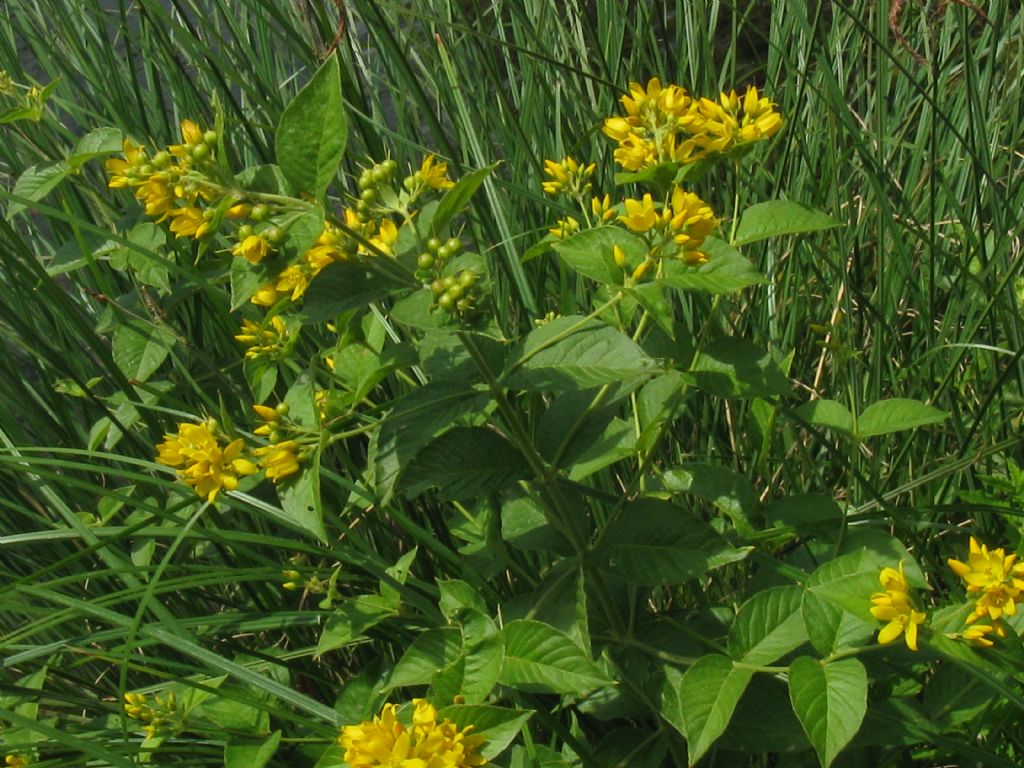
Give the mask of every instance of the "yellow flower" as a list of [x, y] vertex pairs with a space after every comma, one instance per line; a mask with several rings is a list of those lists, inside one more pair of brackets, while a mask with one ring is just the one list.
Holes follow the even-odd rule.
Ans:
[[970, 539], [968, 564], [951, 558], [947, 562], [951, 569], [964, 580], [968, 593], [979, 593], [975, 609], [966, 621], [970, 624], [986, 616], [994, 621], [1005, 615], [1013, 616], [1016, 612], [1016, 604], [1024, 601], [1022, 594], [1024, 587], [1024, 563], [1016, 563], [1016, 554], [1006, 555], [1002, 547], [990, 551], [986, 545], [981, 545], [972, 535]]
[[657, 225], [660, 219], [658, 212], [654, 205], [651, 193], [645, 193], [642, 200], [628, 198], [623, 202], [627, 213], [619, 215], [619, 219], [631, 230], [635, 232], [644, 232], [648, 231]]
[[994, 635], [1000, 637], [1006, 637], [1006, 631], [1004, 626], [1001, 621], [994, 621], [989, 624], [973, 624], [963, 631], [961, 637], [973, 646], [985, 648], [993, 646], [994, 642], [988, 635]]
[[6, 754], [4, 761], [4, 765], [8, 768], [26, 768], [29, 764], [26, 757], [14, 754]]
[[178, 237], [193, 237], [197, 239], [205, 233], [208, 224], [201, 209], [193, 206], [189, 206], [182, 208], [173, 208], [167, 212], [171, 219], [170, 230]]
[[255, 449], [253, 453], [258, 459], [259, 466], [265, 470], [265, 476], [276, 484], [281, 478], [289, 476], [298, 472], [300, 467], [299, 444], [293, 440], [286, 440], [275, 444]]
[[645, 139], [640, 136], [631, 133], [620, 142], [619, 146], [613, 153], [614, 160], [627, 171], [637, 171], [650, 165], [654, 165], [658, 159], [657, 147], [654, 142]]
[[743, 114], [741, 122], [740, 137], [743, 142], [751, 142], [769, 138], [775, 134], [781, 129], [783, 121], [781, 115], [775, 111], [773, 106], [769, 99], [759, 95], [756, 87], [749, 86], [742, 103], [742, 110]]
[[180, 722], [176, 708], [176, 698], [173, 691], [164, 696], [156, 695], [152, 702], [142, 693], [126, 693], [124, 697], [124, 712], [127, 717], [144, 723], [143, 729], [150, 739], [160, 732], [173, 732], [179, 730]]
[[258, 264], [271, 253], [272, 248], [268, 240], [260, 234], [253, 234], [246, 237], [235, 245], [232, 250], [233, 254], [241, 257], [253, 264]]
[[139, 169], [148, 161], [143, 146], [135, 145], [130, 139], [125, 139], [123, 143], [123, 151], [124, 159], [116, 158], [110, 158], [105, 163], [106, 169], [111, 176], [108, 186], [110, 188], [121, 188], [140, 185], [144, 180], [139, 174]]
[[213, 423], [207, 421], [198, 424], [180, 423], [177, 435], [165, 434], [165, 441], [157, 446], [157, 462], [175, 468], [179, 477], [187, 484], [193, 487], [198, 494], [212, 503], [222, 489], [230, 491], [237, 489], [239, 476], [258, 473], [256, 465], [241, 456], [245, 442], [240, 438], [222, 447], [212, 430]]
[[170, 211], [175, 200], [174, 190], [163, 180], [152, 177], [138, 186], [135, 193], [138, 200], [144, 204], [146, 215], [161, 220], [167, 216]]
[[196, 146], [203, 143], [204, 139], [204, 133], [196, 123], [190, 120], [186, 119], [181, 121], [180, 126], [183, 144], [168, 146], [168, 150], [171, 154], [184, 160], [188, 163], [191, 159], [191, 150]]
[[908, 648], [913, 651], [917, 650], [918, 626], [926, 620], [926, 613], [916, 610], [911, 601], [901, 561], [897, 569], [883, 568], [878, 577], [885, 592], [875, 593], [871, 596], [872, 606], [869, 610], [875, 618], [889, 623], [879, 631], [878, 640], [879, 644], [890, 644], [903, 635]]
[[431, 154], [425, 157], [418, 172], [422, 183], [434, 189], [441, 190], [446, 190], [452, 188], [455, 184], [447, 176], [447, 163], [442, 161], [435, 163], [435, 156]]
[[352, 768], [473, 768], [484, 765], [487, 761], [477, 752], [484, 741], [483, 737], [470, 734], [472, 725], [460, 730], [447, 718], [438, 724], [436, 709], [423, 699], [413, 699], [414, 709], [411, 728], [398, 721], [394, 704], [385, 705], [380, 715], [358, 725], [344, 727], [338, 741], [345, 748], [344, 761]]
[[599, 219], [602, 223], [606, 223], [615, 218], [616, 214], [609, 194], [605, 194], [603, 198], [593, 197], [591, 201], [591, 210], [595, 217]]
[[275, 305], [281, 297], [274, 283], [269, 283], [260, 287], [250, 298], [250, 302], [259, 306], [271, 307]]
[[677, 186], [672, 191], [670, 211], [671, 215], [669, 225], [674, 241], [680, 250], [679, 257], [690, 264], [707, 262], [708, 256], [699, 250], [705, 239], [718, 226], [718, 221], [709, 205], [693, 193], [685, 192]]

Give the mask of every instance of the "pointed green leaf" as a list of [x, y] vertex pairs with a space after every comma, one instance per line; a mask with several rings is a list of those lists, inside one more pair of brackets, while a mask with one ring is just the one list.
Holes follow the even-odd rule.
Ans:
[[556, 391], [599, 386], [634, 379], [646, 378], [659, 370], [658, 364], [624, 333], [594, 320], [585, 321], [576, 315], [560, 318], [531, 332], [510, 354], [504, 377], [508, 387], [533, 391]]
[[318, 200], [323, 197], [329, 184], [334, 178], [343, 155], [348, 135], [348, 125], [341, 94], [340, 70], [336, 53], [332, 54], [284, 110], [276, 134], [276, 159], [283, 175], [298, 191], [310, 193]]
[[395, 615], [396, 610], [389, 600], [375, 593], [345, 599], [327, 620], [320, 638], [316, 653], [320, 655], [328, 651], [344, 647], [364, 637], [365, 632], [390, 616]]
[[476, 499], [501, 490], [511, 484], [529, 476], [530, 468], [520, 452], [506, 439], [493, 430], [482, 427], [456, 427], [446, 432], [419, 452], [400, 476], [398, 487], [411, 497], [435, 487], [440, 497], [446, 499]]
[[[24, 171], [15, 184], [12, 194], [33, 201], [38, 201], [42, 199], [72, 172], [71, 168], [65, 161], [55, 161], [33, 166]], [[8, 206], [5, 218], [9, 221], [20, 212], [26, 209], [26, 205], [12, 200]]]
[[781, 586], [758, 592], [741, 606], [730, 630], [728, 645], [730, 656], [747, 664], [766, 665], [771, 664], [808, 640], [803, 621], [801, 606], [804, 590], [796, 586]]
[[643, 262], [647, 254], [647, 247], [643, 240], [620, 227], [602, 226], [579, 232], [566, 239], [553, 242], [551, 246], [565, 263], [575, 271], [600, 283], [611, 285], [621, 285], [623, 281], [623, 268], [616, 265], [613, 255], [613, 248], [617, 245], [623, 250], [628, 264], [637, 266]]
[[224, 768], [264, 768], [277, 751], [282, 735], [282, 731], [274, 731], [266, 740], [256, 742], [234, 738], [225, 745], [224, 758]]
[[859, 660], [851, 658], [824, 664], [813, 658], [804, 656], [797, 659], [790, 665], [789, 676], [790, 697], [793, 708], [818, 756], [822, 768], [828, 768], [859, 730], [867, 708], [867, 672]]
[[428, 630], [419, 635], [407, 649], [393, 669], [386, 690], [397, 687], [429, 684], [433, 675], [436, 671], [449, 665], [457, 659], [461, 651], [462, 639], [460, 631], [454, 627], [442, 627]]
[[744, 559], [751, 548], [735, 548], [709, 526], [678, 506], [654, 500], [641, 500], [626, 505], [602, 538], [602, 544], [594, 553], [594, 561], [606, 570], [633, 583], [645, 586], [659, 586], [665, 584], [678, 584], [703, 575], [712, 569]]
[[816, 231], [841, 226], [841, 222], [821, 212], [791, 201], [778, 200], [759, 203], [751, 206], [744, 211], [738, 224], [734, 241], [734, 245], [742, 245], [776, 236]]
[[854, 433], [854, 416], [844, 405], [834, 400], [824, 399], [817, 399], [804, 404], [797, 408], [795, 412], [798, 416], [813, 425], [825, 428], [834, 429], [850, 435]]
[[741, 697], [754, 674], [751, 670], [734, 668], [732, 660], [716, 653], [700, 657], [682, 676], [674, 667], [666, 669], [666, 685], [671, 692], [667, 699], [674, 704], [666, 714], [672, 724], [681, 730], [687, 738], [688, 760], [691, 766], [697, 763], [725, 730]]
[[948, 418], [948, 413], [913, 399], [895, 398], [876, 402], [864, 410], [857, 422], [857, 436], [863, 438], [891, 433], [942, 422]]
[[467, 206], [470, 200], [482, 183], [501, 163], [496, 163], [473, 171], [465, 175], [457, 181], [453, 187], [446, 191], [444, 196], [439, 203], [431, 223], [431, 230], [435, 235], [443, 234], [448, 223]]
[[326, 542], [327, 535], [324, 527], [320, 491], [319, 450], [302, 467], [297, 475], [291, 476], [280, 481], [277, 489], [282, 511], [285, 519], [296, 528], [315, 537], [322, 542]]
[[159, 325], [148, 325], [134, 321], [130, 324], [120, 325], [115, 329], [112, 339], [112, 355], [115, 363], [129, 380], [137, 382], [144, 382], [155, 372], [168, 356], [176, 341], [174, 334], [170, 329]]
[[789, 382], [771, 353], [741, 339], [728, 337], [714, 340], [703, 349], [690, 370], [698, 387], [716, 396], [731, 398], [774, 397], [788, 394], [791, 390]]
[[605, 685], [611, 682], [603, 672], [568, 636], [548, 625], [535, 621], [519, 620], [508, 623], [503, 630], [505, 641], [505, 662], [499, 680], [503, 684], [523, 691], [543, 693], [576, 693]]
[[661, 280], [664, 284], [680, 290], [693, 290], [715, 295], [734, 293], [751, 286], [768, 283], [767, 278], [734, 248], [718, 238], [707, 238], [701, 250], [709, 256], [708, 261], [697, 267], [689, 266], [677, 260], [665, 260], [665, 273]]
[[66, 161], [72, 169], [76, 169], [89, 160], [98, 157], [121, 152], [123, 148], [123, 135], [119, 129], [111, 127], [102, 127], [93, 130], [80, 139]]
[[760, 501], [750, 480], [727, 467], [710, 464], [693, 462], [681, 465], [665, 472], [661, 478], [665, 488], [674, 493], [685, 493], [697, 496], [711, 503], [731, 520], [737, 531], [745, 535], [753, 532], [751, 518], [760, 514]]

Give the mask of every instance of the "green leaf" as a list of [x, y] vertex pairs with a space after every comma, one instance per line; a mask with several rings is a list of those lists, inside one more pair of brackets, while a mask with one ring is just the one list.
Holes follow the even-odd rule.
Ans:
[[322, 199], [328, 186], [335, 176], [347, 142], [348, 125], [341, 94], [341, 85], [338, 59], [335, 53], [329, 57], [285, 109], [277, 128], [275, 146], [277, 163], [286, 179], [300, 192], [311, 193], [317, 200]]
[[387, 685], [388, 690], [398, 687], [429, 684], [433, 675], [436, 671], [453, 663], [459, 656], [462, 645], [462, 637], [459, 629], [452, 627], [443, 627], [428, 630], [419, 635], [407, 649], [393, 669]]
[[659, 586], [665, 584], [679, 584], [702, 575], [713, 569], [745, 558], [752, 548], [735, 548], [709, 526], [682, 508], [668, 503], [644, 498], [626, 505], [604, 533], [601, 544], [593, 554], [594, 562], [609, 572], [636, 584], [644, 586]]
[[701, 250], [709, 256], [708, 261], [698, 267], [689, 266], [679, 260], [665, 260], [665, 274], [659, 281], [678, 290], [693, 290], [715, 295], [723, 295], [737, 292], [751, 286], [768, 283], [767, 278], [733, 247], [720, 239], [707, 237]]
[[801, 535], [818, 534], [824, 531], [838, 532], [842, 518], [842, 510], [832, 498], [824, 495], [802, 494], [795, 494], [771, 501], [765, 506], [765, 518], [776, 527], [789, 527]]
[[449, 500], [478, 498], [503, 489], [509, 485], [530, 475], [530, 468], [520, 452], [502, 436], [490, 429], [482, 427], [456, 427], [443, 434], [421, 450], [400, 476], [399, 488], [411, 497], [435, 487], [440, 497]]
[[554, 241], [551, 246], [565, 263], [575, 271], [600, 283], [611, 285], [621, 285], [623, 281], [624, 269], [616, 265], [613, 256], [613, 247], [617, 245], [624, 251], [628, 264], [638, 266], [646, 258], [648, 249], [643, 240], [620, 227], [602, 226], [591, 229], [584, 230], [566, 239]]
[[876, 402], [865, 409], [858, 419], [857, 434], [859, 438], [863, 438], [887, 434], [941, 422], [948, 418], [948, 413], [912, 399], [894, 398]]
[[224, 758], [224, 768], [264, 768], [277, 751], [281, 738], [281, 731], [275, 731], [264, 741], [256, 742], [234, 738], [225, 745]]
[[130, 381], [145, 382], [160, 366], [168, 356], [176, 341], [174, 334], [170, 329], [159, 325], [146, 325], [140, 322], [117, 326], [112, 336], [112, 354], [114, 362]]
[[795, 410], [796, 415], [815, 426], [832, 429], [851, 435], [854, 431], [854, 418], [849, 409], [837, 401], [828, 399], [818, 399], [803, 404]]
[[731, 627], [728, 643], [729, 652], [732, 657], [745, 663], [759, 665], [769, 665], [807, 641], [801, 609], [804, 590], [796, 586], [782, 586], [760, 591], [742, 605]]
[[842, 649], [863, 645], [874, 633], [878, 624], [873, 618], [867, 619], [853, 614], [819, 597], [813, 591], [805, 591], [801, 611], [808, 638], [815, 649], [825, 657]]
[[501, 534], [504, 541], [511, 546], [526, 551], [539, 551], [548, 550], [567, 553], [571, 550], [571, 545], [548, 520], [536, 502], [528, 496], [521, 496], [505, 502], [501, 509]]
[[850, 658], [824, 664], [810, 657], [797, 658], [790, 666], [789, 675], [790, 699], [794, 710], [819, 758], [822, 768], [828, 768], [860, 728], [867, 708], [867, 673], [860, 661]]
[[394, 303], [390, 315], [391, 319], [403, 325], [426, 330], [441, 328], [449, 324], [449, 316], [435, 306], [433, 294], [428, 287], [414, 292]]
[[299, 530], [312, 535], [322, 542], [328, 541], [324, 525], [320, 493], [319, 450], [318, 450], [300, 470], [298, 474], [279, 481], [277, 489], [282, 511], [286, 520]]
[[390, 601], [380, 595], [369, 594], [345, 599], [327, 620], [316, 650], [317, 655], [349, 645], [365, 636], [365, 632], [385, 619], [396, 614], [396, 610]]
[[380, 426], [374, 459], [374, 486], [381, 503], [386, 503], [394, 491], [401, 473], [411, 464], [413, 460], [440, 432], [460, 419], [481, 409], [481, 393], [467, 388], [464, 382], [446, 382], [425, 384], [398, 401]]
[[473, 733], [484, 736], [486, 740], [479, 753], [489, 762], [501, 754], [516, 737], [532, 715], [533, 711], [523, 711], [493, 706], [479, 705], [452, 705], [438, 710], [438, 720], [449, 719], [460, 729], [473, 725]]
[[[15, 184], [11, 194], [33, 201], [38, 201], [42, 199], [72, 172], [72, 168], [64, 161], [55, 161], [33, 166], [24, 171]], [[9, 221], [20, 212], [26, 209], [26, 205], [11, 199], [6, 214], [6, 219]]]
[[737, 531], [745, 535], [754, 532], [750, 518], [760, 514], [760, 503], [756, 492], [749, 479], [723, 466], [701, 463], [687, 463], [664, 472], [661, 478], [664, 488], [675, 493], [685, 493], [695, 495], [711, 503], [731, 520]]
[[755, 204], [746, 209], [741, 216], [734, 239], [734, 245], [742, 245], [776, 236], [817, 231], [841, 226], [841, 222], [821, 212], [791, 201], [779, 200]]
[[635, 379], [647, 378], [659, 370], [657, 362], [646, 355], [640, 347], [622, 332], [593, 320], [584, 321], [578, 316], [561, 317], [531, 332], [510, 354], [504, 377], [506, 385], [512, 388], [534, 391], [556, 391], [592, 387]]
[[485, 700], [492, 691], [500, 676], [504, 661], [504, 637], [493, 620], [482, 613], [471, 610], [462, 621], [464, 663], [463, 668], [463, 679], [458, 693], [470, 704], [476, 704]]
[[582, 691], [607, 685], [611, 683], [600, 668], [565, 634], [546, 624], [527, 620], [518, 620], [506, 624], [503, 630], [505, 642], [505, 662], [499, 680], [503, 684], [526, 692], [578, 694]]
[[682, 675], [674, 668], [666, 668], [666, 684], [669, 694], [665, 703], [670, 703], [666, 716], [686, 736], [689, 765], [694, 765], [706, 753], [725, 730], [742, 695], [754, 673], [748, 669], [736, 669], [730, 659], [720, 654], [710, 654], [700, 658]]
[[715, 339], [704, 347], [690, 370], [698, 387], [715, 396], [730, 398], [775, 397], [790, 394], [790, 384], [771, 353], [741, 339], [727, 337]]
[[337, 262], [324, 268], [310, 284], [304, 297], [301, 313], [304, 325], [334, 320], [338, 315], [353, 309], [360, 309], [379, 299], [386, 297], [393, 290], [378, 274], [367, 271], [365, 267], [357, 263]]
[[870, 611], [870, 595], [880, 589], [879, 580], [880, 567], [876, 558], [866, 550], [862, 549], [856, 552], [841, 556], [825, 563], [812, 573], [807, 582], [807, 587], [815, 596], [832, 604], [864, 620], [873, 620]]
[[465, 175], [457, 181], [453, 187], [446, 191], [444, 197], [440, 200], [431, 224], [433, 234], [438, 235], [443, 234], [445, 228], [452, 219], [465, 208], [469, 201], [483, 182], [500, 164], [500, 162], [473, 171]]
[[65, 161], [73, 169], [77, 169], [87, 161], [97, 157], [121, 152], [123, 148], [123, 134], [119, 129], [111, 127], [102, 127], [93, 130], [81, 138], [77, 143], [75, 148]]

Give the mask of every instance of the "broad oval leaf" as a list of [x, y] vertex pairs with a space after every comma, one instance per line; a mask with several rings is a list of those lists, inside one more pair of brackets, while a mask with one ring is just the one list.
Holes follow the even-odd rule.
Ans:
[[752, 534], [754, 529], [749, 519], [760, 513], [760, 504], [757, 493], [749, 479], [726, 467], [711, 464], [694, 462], [681, 465], [662, 473], [662, 483], [666, 489], [675, 493], [688, 493], [699, 497], [713, 504], [717, 509], [730, 518], [738, 532], [745, 535]]
[[584, 230], [566, 239], [553, 242], [551, 246], [565, 263], [575, 271], [598, 282], [610, 285], [621, 285], [623, 281], [623, 268], [616, 265], [613, 256], [613, 248], [617, 245], [623, 250], [628, 264], [637, 266], [644, 261], [647, 254], [647, 246], [640, 238], [619, 227], [603, 226]]
[[673, 668], [666, 669], [666, 684], [669, 694], [666, 698], [671, 701], [673, 696], [675, 706], [668, 706], [664, 716], [686, 736], [689, 765], [695, 765], [725, 730], [741, 697], [754, 673], [749, 669], [737, 669], [728, 657], [718, 654], [710, 654], [700, 658], [682, 675]]
[[327, 535], [324, 527], [320, 491], [319, 452], [318, 450], [301, 469], [298, 474], [285, 479], [280, 482], [277, 489], [283, 517], [295, 527], [304, 532], [312, 535], [322, 542], [327, 542]]
[[529, 476], [530, 468], [520, 452], [502, 436], [492, 430], [482, 427], [457, 427], [446, 432], [423, 449], [400, 475], [399, 486], [410, 497], [431, 488], [435, 488], [442, 499], [475, 499], [500, 490], [517, 481]]
[[846, 611], [832, 603], [818, 597], [811, 591], [805, 591], [803, 598], [801, 611], [808, 638], [815, 649], [825, 657], [841, 649], [863, 644], [874, 634], [878, 624], [873, 618], [869, 620]]
[[714, 295], [730, 294], [752, 286], [767, 283], [768, 279], [734, 248], [725, 242], [716, 238], [706, 238], [702, 249], [709, 257], [707, 262], [697, 267], [688, 266], [679, 261], [665, 260], [665, 274], [660, 281], [676, 289], [698, 291]]
[[112, 127], [101, 127], [91, 131], [80, 139], [67, 159], [67, 164], [73, 168], [78, 168], [84, 163], [93, 158], [111, 154], [121, 152], [123, 147], [123, 134], [119, 129]]
[[715, 339], [703, 349], [691, 367], [690, 372], [699, 388], [713, 395], [728, 398], [772, 397], [786, 395], [791, 391], [789, 382], [771, 353], [742, 339], [727, 337]]
[[741, 606], [729, 634], [728, 646], [731, 657], [748, 664], [765, 665], [771, 664], [808, 640], [804, 625], [801, 607], [804, 590], [796, 586], [789, 585], [769, 589], [759, 592]]
[[528, 620], [519, 620], [508, 623], [503, 630], [505, 641], [505, 663], [498, 681], [510, 687], [529, 692], [548, 693], [577, 693], [612, 683], [600, 668], [567, 635], [544, 623]]
[[865, 668], [857, 659], [850, 658], [824, 664], [813, 658], [804, 656], [797, 659], [790, 665], [789, 676], [790, 699], [796, 714], [818, 756], [822, 768], [828, 768], [859, 730], [867, 708], [867, 694], [868, 680]]
[[436, 671], [449, 665], [457, 659], [461, 651], [462, 639], [460, 629], [453, 627], [441, 627], [428, 630], [419, 635], [407, 649], [393, 669], [385, 690], [390, 690], [397, 687], [429, 684]]
[[119, 325], [115, 330], [112, 339], [112, 354], [114, 362], [129, 380], [143, 383], [155, 372], [168, 356], [176, 341], [174, 334], [169, 328], [157, 325], [145, 325], [133, 322], [132, 324]]
[[578, 316], [568, 316], [556, 320], [531, 332], [510, 354], [503, 377], [509, 388], [536, 391], [574, 390], [631, 380], [648, 378], [659, 370], [659, 364], [625, 334], [596, 320], [585, 320]]
[[864, 410], [857, 422], [857, 436], [862, 438], [892, 433], [941, 422], [947, 419], [950, 414], [916, 400], [903, 398], [894, 398], [876, 402]]
[[679, 584], [702, 575], [713, 569], [745, 558], [752, 548], [735, 548], [709, 526], [685, 510], [672, 504], [648, 499], [627, 504], [605, 533], [601, 545], [594, 553], [594, 561], [610, 573], [642, 586], [659, 586], [665, 584]]
[[828, 399], [818, 399], [803, 404], [795, 410], [796, 415], [815, 426], [838, 430], [851, 436], [854, 431], [854, 418], [849, 409], [837, 401]]
[[285, 109], [277, 128], [275, 148], [277, 163], [286, 179], [299, 191], [310, 193], [320, 200], [336, 173], [344, 152], [348, 134], [348, 126], [341, 94], [340, 73], [337, 54], [329, 57]]
[[751, 206], [744, 211], [738, 224], [733, 245], [742, 245], [776, 236], [817, 231], [841, 226], [842, 222], [824, 213], [792, 201], [778, 200], [759, 203]]

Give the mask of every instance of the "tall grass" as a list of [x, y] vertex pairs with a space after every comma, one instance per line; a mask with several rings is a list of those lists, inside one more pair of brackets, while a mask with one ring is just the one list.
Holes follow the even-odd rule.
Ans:
[[[800, 3], [425, 0], [418, 2], [281, 3], [276, 0], [19, 1], [0, 8], [0, 66], [19, 82], [60, 80], [43, 120], [0, 127], [1, 200], [28, 167], [64, 157], [80, 134], [107, 124], [152, 145], [171, 143], [183, 116], [212, 121], [215, 98], [224, 106], [230, 151], [237, 165], [272, 161], [274, 128], [284, 106], [333, 44], [339, 47], [352, 128], [345, 169], [388, 152], [408, 164], [428, 150], [447, 157], [455, 173], [503, 161], [474, 204], [469, 225], [496, 273], [500, 325], [511, 330], [589, 296], [552, 258], [520, 259], [560, 213], [538, 190], [544, 158], [607, 156], [599, 126], [628, 82], [656, 75], [703, 95], [755, 83], [776, 101], [787, 122], [773, 152], [735, 180], [745, 201], [785, 197], [831, 213], [845, 226], [806, 239], [776, 241], [747, 251], [771, 282], [726, 300], [728, 324], [791, 360], [795, 394], [768, 423], [762, 405], [696, 401], [675, 427], [691, 457], [724, 462], [751, 476], [764, 498], [808, 491], [836, 496], [868, 527], [894, 528], [937, 573], [944, 563], [943, 534], [971, 519], [994, 531], [1019, 525], [991, 503], [962, 501], [985, 474], [1005, 475], [1007, 460], [1019, 458], [1024, 342], [1020, 217], [1024, 206], [1024, 23], [1014, 3], [992, 0], [985, 19], [962, 5], [907, 4], [899, 20], [907, 41], [928, 62], [922, 66], [892, 35], [885, 8], [874, 2]], [[343, 591], [374, 585], [403, 552], [388, 523], [360, 511], [358, 483], [340, 474], [324, 474], [325, 499], [352, 525], [325, 553], [269, 521], [256, 498], [234, 500], [230, 512], [194, 508], [192, 498], [154, 468], [152, 447], [181, 414], [224, 411], [242, 421], [243, 372], [220, 362], [238, 357], [226, 291], [210, 284], [158, 306], [151, 293], [95, 256], [130, 210], [126, 199], [105, 191], [100, 163], [91, 163], [44, 200], [0, 225], [0, 395], [0, 644], [4, 650], [0, 718], [16, 727], [35, 717], [13, 701], [25, 688], [40, 688], [38, 737], [64, 746], [71, 764], [132, 765], [138, 748], [113, 720], [126, 689], [227, 674], [237, 695], [285, 721], [307, 721], [312, 738], [333, 739], [334, 704], [346, 719], [364, 717], [379, 658], [400, 648], [402, 638], [382, 638], [321, 660], [313, 652], [326, 611], [279, 589], [280, 572], [294, 555], [342, 564]], [[850, 449], [802, 428], [790, 410], [810, 397], [834, 398], [856, 410], [887, 396], [921, 399], [953, 414], [945, 428], [912, 438], [886, 438]], [[107, 335], [112, 317], [166, 325], [186, 341], [159, 377], [163, 390], [133, 385], [112, 362]], [[401, 524], [444, 573], [482, 583], [442, 520], [422, 519], [410, 501]], [[281, 748], [274, 765], [298, 765], [323, 746], [298, 741]], [[424, 571], [402, 593], [431, 611], [432, 575]], [[732, 187], [698, 190], [724, 216], [733, 210]], [[202, 287], [203, 269], [180, 252], [176, 269]], [[178, 765], [219, 765], [220, 752], [180, 755]], [[63, 716], [60, 730], [46, 725], [52, 712]]]

